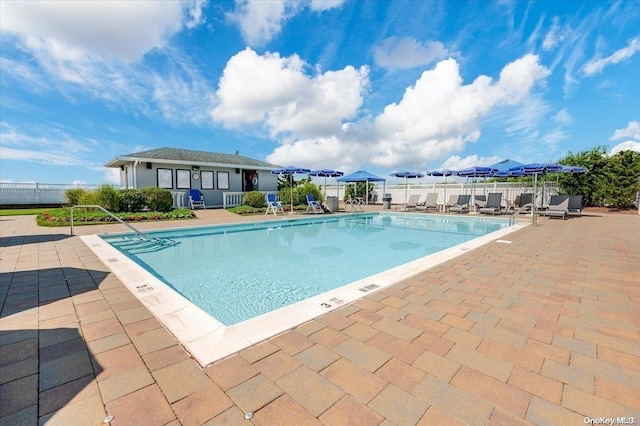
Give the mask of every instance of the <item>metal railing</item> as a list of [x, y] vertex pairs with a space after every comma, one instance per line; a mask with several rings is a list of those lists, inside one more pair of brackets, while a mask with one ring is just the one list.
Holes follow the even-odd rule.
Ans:
[[522, 212], [525, 208], [531, 207], [532, 209], [532, 224], [535, 226], [537, 223], [537, 215], [536, 213], [537, 209], [534, 203], [529, 203], [524, 205], [523, 205], [516, 209], [509, 219], [509, 225], [513, 225], [515, 222], [515, 216]]
[[142, 239], [148, 240], [149, 238], [146, 234], [141, 232], [132, 226], [101, 206], [97, 205], [77, 205], [70, 208], [70, 235], [73, 236], [74, 234], [74, 209], [79, 208], [97, 208], [108, 214], [108, 215], [127, 227], [133, 231], [137, 235]]

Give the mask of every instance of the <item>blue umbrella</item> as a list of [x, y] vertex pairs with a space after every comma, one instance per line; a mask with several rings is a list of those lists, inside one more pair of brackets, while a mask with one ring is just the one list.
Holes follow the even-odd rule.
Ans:
[[[340, 177], [344, 175], [344, 173], [343, 172], [331, 169], [321, 169], [317, 170], [313, 170], [309, 172], [308, 173], [309, 176], [324, 177], [324, 181], [325, 195], [326, 197], [326, 178], [329, 177]], [[338, 196], [339, 198], [339, 193]]]
[[537, 179], [538, 175], [544, 175], [551, 172], [561, 172], [563, 168], [563, 165], [552, 164], [534, 163], [530, 163], [532, 164], [527, 164], [510, 168], [509, 171], [518, 172], [522, 172], [526, 175], [534, 175], [533, 202], [533, 209], [532, 207], [533, 222], [534, 226], [537, 222], [537, 204], [536, 200], [537, 188]]
[[[486, 177], [491, 176], [498, 171], [497, 169], [490, 167], [477, 166], [473, 166], [473, 167], [462, 169], [458, 172], [458, 176], [469, 177], [481, 177], [485, 178], [485, 185], [486, 183]], [[475, 192], [475, 186], [472, 186], [472, 198], [474, 198]], [[474, 203], [474, 210], [475, 208], [475, 201]], [[486, 184], [485, 186], [485, 192], [486, 190]]]
[[518, 162], [510, 159], [506, 159], [506, 160], [501, 161], [490, 166], [488, 167], [495, 169], [496, 169], [500, 172], [507, 172], [512, 168], [517, 167], [525, 165], [523, 164]]
[[[525, 176], [525, 173], [522, 171], [517, 171], [499, 170], [499, 171], [493, 174], [493, 177], [503, 178], [507, 178], [507, 199], [509, 199], [509, 182], [508, 178], [511, 177], [516, 177]], [[504, 160], [507, 161], [513, 161], [511, 160]], [[492, 166], [493, 167], [496, 165]], [[517, 166], [512, 166], [515, 167]]]
[[438, 169], [440, 170], [435, 170], [427, 173], [427, 175], [432, 176], [440, 176], [444, 177], [444, 182], [445, 186], [444, 191], [444, 200], [445, 204], [447, 202], [446, 193], [446, 180], [447, 176], [457, 176], [459, 172], [454, 170], [444, 169]]
[[407, 193], [408, 179], [411, 178], [420, 178], [424, 177], [424, 174], [418, 172], [408, 171], [402, 171], [398, 172], [395, 172], [390, 174], [390, 176], [399, 177], [404, 177], [405, 179], [405, 203], [406, 205], [407, 197]]
[[291, 183], [291, 213], [293, 213], [293, 187], [292, 174], [302, 174], [309, 173], [310, 169], [301, 168], [293, 166], [288, 166], [283, 168], [278, 168], [271, 170], [271, 174], [285, 175], [289, 175]]

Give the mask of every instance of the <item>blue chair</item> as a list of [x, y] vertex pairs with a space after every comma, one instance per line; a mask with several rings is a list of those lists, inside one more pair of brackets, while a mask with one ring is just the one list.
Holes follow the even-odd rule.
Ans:
[[308, 205], [306, 210], [305, 213], [309, 212], [313, 212], [315, 214], [320, 213], [324, 213], [324, 209], [322, 207], [321, 203], [318, 201], [316, 201], [313, 194], [308, 194], [306, 195], [307, 203]]
[[281, 202], [276, 200], [276, 195], [274, 194], [267, 194], [267, 208], [265, 214], [266, 216], [269, 212], [273, 212], [273, 214], [277, 216], [277, 213], [280, 212], [285, 213], [284, 210], [283, 206]]
[[191, 209], [195, 209], [195, 208], [199, 207], [203, 209], [206, 209], [204, 198], [204, 197], [200, 191], [201, 190], [195, 189], [190, 189], [189, 192], [189, 200]]

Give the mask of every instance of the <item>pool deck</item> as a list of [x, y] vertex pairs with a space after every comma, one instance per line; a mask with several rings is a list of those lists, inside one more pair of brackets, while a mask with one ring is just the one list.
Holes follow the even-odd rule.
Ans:
[[[0, 217], [0, 425], [99, 425], [110, 414], [112, 425], [269, 425], [326, 425], [535, 424], [585, 424], [585, 418], [640, 417], [640, 215], [585, 215], [567, 220], [540, 218], [537, 227], [529, 226], [507, 236], [508, 242], [492, 242], [232, 356], [203, 370], [130, 292], [69, 228], [38, 228], [33, 216]], [[217, 210], [198, 211], [199, 220], [136, 224], [141, 230], [256, 220]], [[75, 227], [78, 235], [125, 231], [122, 225]]]

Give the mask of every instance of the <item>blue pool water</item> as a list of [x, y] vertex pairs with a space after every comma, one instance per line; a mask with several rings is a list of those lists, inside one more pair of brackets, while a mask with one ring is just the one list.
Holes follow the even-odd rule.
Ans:
[[451, 247], [509, 226], [504, 220], [423, 215], [381, 214], [369, 214], [288, 220], [154, 232], [148, 235], [167, 243], [162, 245], [141, 242], [130, 235], [103, 236], [101, 237], [184, 296], [227, 326], [235, 324]]

